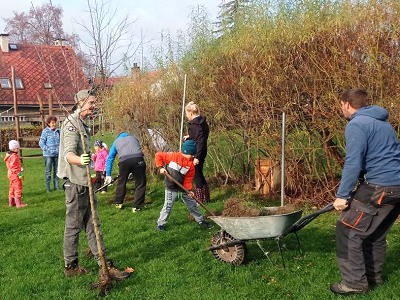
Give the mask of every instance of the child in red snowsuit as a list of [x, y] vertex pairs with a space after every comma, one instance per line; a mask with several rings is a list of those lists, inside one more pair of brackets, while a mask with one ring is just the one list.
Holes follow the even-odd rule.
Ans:
[[19, 142], [15, 140], [11, 140], [9, 143], [9, 149], [10, 151], [6, 153], [4, 160], [6, 164], [8, 170], [7, 175], [10, 181], [9, 190], [9, 207], [15, 206], [18, 208], [22, 208], [28, 205], [23, 203], [22, 202], [22, 170], [20, 160], [18, 153], [18, 149], [20, 148]]

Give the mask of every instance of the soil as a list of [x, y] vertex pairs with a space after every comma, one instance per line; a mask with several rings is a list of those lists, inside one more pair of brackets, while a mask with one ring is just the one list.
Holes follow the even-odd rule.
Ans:
[[269, 209], [267, 208], [263, 210], [263, 215], [277, 215], [288, 214], [293, 212], [297, 210], [297, 209], [294, 205], [290, 204], [287, 205], [278, 207], [276, 207], [273, 209], [269, 208]]
[[241, 200], [232, 198], [225, 201], [224, 205], [224, 209], [222, 213], [222, 216], [236, 217], [250, 217], [261, 216], [262, 212], [260, 208], [252, 207], [246, 207], [245, 202]]
[[238, 199], [232, 198], [225, 201], [222, 216], [233, 217], [253, 217], [271, 215], [278, 215], [287, 214], [295, 211], [296, 207], [291, 204], [279, 207], [274, 207], [273, 209], [269, 209], [258, 207], [251, 206], [251, 203]]

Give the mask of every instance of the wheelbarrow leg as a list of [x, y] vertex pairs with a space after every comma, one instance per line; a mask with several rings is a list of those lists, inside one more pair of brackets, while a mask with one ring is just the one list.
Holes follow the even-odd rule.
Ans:
[[256, 240], [257, 244], [261, 250], [268, 259], [271, 264], [272, 264], [272, 262], [269, 256], [269, 252], [265, 250], [263, 246], [261, 245], [260, 240]]
[[303, 255], [303, 253], [300, 243], [297, 233], [298, 232], [294, 232], [297, 242], [298, 246], [299, 253], [302, 257]]
[[[282, 248], [285, 246], [282, 246], [282, 241], [285, 236], [279, 236], [277, 239], [277, 243], [279, 251], [281, 255], [282, 260], [283, 268], [287, 268], [285, 266], [285, 262], [283, 253]], [[298, 236], [296, 232], [294, 232], [295, 237], [298, 245], [298, 250], [300, 255], [304, 255], [303, 254], [300, 243]]]
[[285, 263], [284, 257], [282, 249], [282, 236], [279, 236], [277, 239], [277, 243], [279, 251], [281, 256], [283, 268], [286, 268]]

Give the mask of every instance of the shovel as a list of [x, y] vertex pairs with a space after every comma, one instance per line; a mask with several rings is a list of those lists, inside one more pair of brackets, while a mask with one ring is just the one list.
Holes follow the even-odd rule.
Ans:
[[109, 183], [102, 186], [93, 192], [96, 193], [100, 191], [104, 188], [110, 185], [116, 181], [119, 177], [119, 175], [118, 175], [114, 177]]
[[[167, 178], [173, 182], [180, 188], [185, 192], [189, 194], [190, 196], [190, 192], [180, 183], [174, 178], [166, 171], [164, 173]], [[204, 204], [195, 197], [192, 197], [195, 201], [211, 215], [214, 216], [216, 216], [216, 214], [208, 209]]]

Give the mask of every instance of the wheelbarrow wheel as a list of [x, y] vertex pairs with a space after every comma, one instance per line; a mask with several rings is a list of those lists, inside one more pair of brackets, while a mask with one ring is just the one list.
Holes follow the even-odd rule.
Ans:
[[212, 236], [211, 241], [211, 247], [218, 248], [211, 250], [214, 257], [218, 260], [234, 265], [240, 265], [245, 261], [247, 250], [246, 244], [243, 242], [235, 239], [225, 231], [220, 231]]

